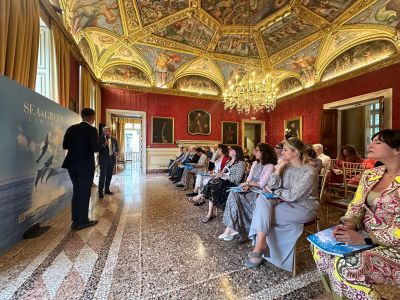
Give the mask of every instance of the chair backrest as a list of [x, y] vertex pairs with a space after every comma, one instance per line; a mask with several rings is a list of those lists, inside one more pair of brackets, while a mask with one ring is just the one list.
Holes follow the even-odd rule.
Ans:
[[345, 184], [349, 184], [350, 181], [353, 181], [353, 184], [357, 184], [365, 170], [365, 164], [363, 163], [359, 163], [343, 162], [343, 172]]
[[350, 201], [354, 196], [357, 187], [361, 178], [361, 177], [365, 170], [365, 164], [361, 163], [357, 163], [343, 162], [343, 173], [344, 179], [345, 199], [346, 199]]
[[319, 197], [320, 201], [321, 201], [323, 194], [325, 186], [326, 185], [328, 176], [329, 176], [330, 166], [327, 166], [323, 168], [321, 173], [319, 176], [318, 191], [319, 189]]
[[331, 160], [330, 167], [331, 169], [335, 169], [339, 168], [338, 165], [338, 160], [336, 159], [331, 159], [330, 162]]

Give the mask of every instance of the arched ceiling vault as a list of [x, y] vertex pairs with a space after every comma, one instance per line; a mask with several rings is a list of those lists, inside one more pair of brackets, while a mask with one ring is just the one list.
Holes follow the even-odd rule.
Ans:
[[[282, 87], [282, 95], [286, 96], [305, 88], [316, 86], [325, 80], [337, 80], [345, 74], [350, 74], [367, 65], [398, 56], [400, 41], [400, 0], [258, 0], [239, 0], [233, 1], [215, 0], [59, 0], [63, 10], [63, 24], [72, 33], [79, 46], [90, 49], [81, 49], [90, 59], [94, 73], [100, 81], [141, 86], [168, 89], [173, 93], [180, 79], [185, 78], [184, 86], [190, 86], [191, 80], [199, 88], [201, 80], [213, 82], [222, 91], [231, 79], [249, 69], [271, 73], [277, 85]], [[346, 60], [348, 69], [335, 67], [341, 60]]]

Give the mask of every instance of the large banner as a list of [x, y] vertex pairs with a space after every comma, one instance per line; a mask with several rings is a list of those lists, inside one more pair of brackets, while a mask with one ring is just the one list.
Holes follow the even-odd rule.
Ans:
[[43, 222], [69, 204], [72, 197], [72, 186], [67, 171], [61, 168], [65, 153], [62, 147], [63, 136], [69, 126], [82, 120], [77, 114], [3, 76], [0, 76], [0, 99], [1, 107], [0, 132], [0, 254], [7, 250], [21, 239], [24, 232], [34, 224]]

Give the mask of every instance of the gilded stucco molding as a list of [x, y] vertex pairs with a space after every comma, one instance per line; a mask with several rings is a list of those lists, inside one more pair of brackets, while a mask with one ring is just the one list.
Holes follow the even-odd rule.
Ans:
[[330, 80], [322, 82], [319, 82], [312, 86], [308, 88], [287, 96], [280, 98], [277, 103], [289, 100], [295, 97], [315, 91], [330, 86], [334, 85], [339, 83], [362, 75], [368, 73], [381, 69], [400, 62], [400, 54], [391, 57], [387, 59], [365, 67], [353, 71], [334, 78]]
[[201, 94], [197, 93], [185, 92], [178, 90], [167, 89], [163, 88], [151, 87], [136, 86], [134, 85], [120, 84], [105, 82], [103, 82], [103, 86], [106, 87], [117, 88], [121, 88], [146, 93], [151, 93], [171, 95], [177, 96], [190, 97], [202, 99], [206, 99], [218, 101], [222, 101], [222, 96], [220, 95], [213, 95]]
[[123, 31], [128, 35], [135, 31], [138, 27], [141, 28], [143, 27], [139, 13], [137, 5], [137, 2], [132, 0], [122, 0], [125, 4], [125, 10], [127, 31]]
[[383, 36], [382, 33], [374, 33], [376, 34], [371, 34], [367, 36], [358, 38], [354, 42], [346, 44], [341, 47], [340, 47], [326, 57], [324, 61], [322, 61], [319, 66], [318, 64], [316, 67], [316, 80], [318, 83], [321, 79], [326, 69], [332, 61], [343, 53], [356, 46], [359, 44], [365, 43], [378, 40], [385, 40], [390, 42], [394, 45], [396, 46], [397, 52], [398, 50], [397, 46], [392, 36]]
[[153, 35], [145, 37], [141, 40], [136, 42], [136, 44], [145, 45], [173, 51], [177, 51], [182, 52], [188, 54], [197, 55], [201, 55], [205, 51], [188, 45], [173, 41], [169, 39], [154, 35]]
[[335, 21], [336, 24], [343, 24], [352, 19], [355, 15], [360, 13], [366, 9], [371, 5], [377, 2], [377, 0], [360, 0], [356, 2], [345, 11], [342, 15], [338, 17]]
[[285, 49], [269, 57], [272, 65], [276, 65], [290, 57], [296, 53], [306, 48], [310, 45], [318, 40], [326, 34], [320, 31], [317, 31], [304, 39]]
[[217, 31], [215, 31], [209, 44], [207, 47], [207, 51], [209, 52], [213, 52], [215, 49], [217, 45], [217, 43], [221, 35], [221, 33], [218, 29]]
[[155, 32], [156, 32], [162, 29], [167, 26], [172, 24], [180, 20], [182, 20], [193, 14], [190, 8], [185, 9], [177, 12], [171, 15], [157, 21], [137, 30], [136, 30], [130, 34], [130, 37], [134, 42], [139, 41]]
[[[171, 82], [170, 86], [173, 87], [174, 83], [179, 79], [183, 77], [192, 75], [196, 75], [208, 78], [214, 82], [220, 87], [221, 91], [224, 91], [225, 81], [224, 76], [220, 68], [214, 62], [207, 58], [199, 57], [187, 62], [179, 67], [176, 71], [174, 77]], [[209, 70], [202, 72], [198, 70], [192, 70], [191, 66], [195, 66], [198, 62], [205, 62], [212, 71], [213, 72], [209, 72]]]

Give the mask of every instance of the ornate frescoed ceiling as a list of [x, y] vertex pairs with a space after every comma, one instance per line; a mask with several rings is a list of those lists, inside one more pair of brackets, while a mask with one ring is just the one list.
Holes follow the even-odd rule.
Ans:
[[399, 56], [400, 38], [400, 0], [212, 0], [57, 0], [63, 11], [63, 23], [73, 36], [86, 60], [99, 80], [105, 83], [128, 85], [149, 90], [182, 93], [209, 95], [219, 100], [229, 81], [239, 81], [245, 73], [251, 71], [271, 73], [278, 88], [279, 97], [285, 97], [310, 87], [319, 85], [325, 82], [340, 80], [371, 68], [379, 67], [378, 62], [396, 62]]

